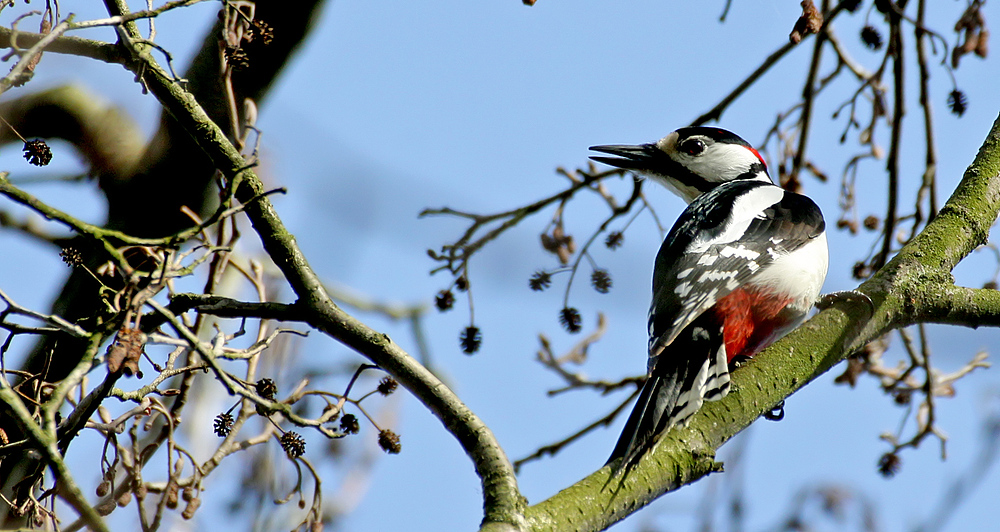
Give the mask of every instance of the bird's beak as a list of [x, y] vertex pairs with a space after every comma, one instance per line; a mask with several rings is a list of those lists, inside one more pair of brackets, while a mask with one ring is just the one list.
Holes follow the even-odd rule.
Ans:
[[611, 145], [591, 146], [590, 150], [617, 156], [618, 157], [590, 156], [592, 160], [618, 168], [642, 172], [656, 168], [658, 160], [665, 156], [664, 152], [654, 144], [643, 144], [641, 145]]

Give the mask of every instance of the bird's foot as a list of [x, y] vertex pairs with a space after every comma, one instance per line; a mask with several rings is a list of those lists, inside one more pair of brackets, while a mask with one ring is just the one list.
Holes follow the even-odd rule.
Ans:
[[785, 402], [783, 399], [781, 402], [768, 412], [763, 413], [764, 418], [770, 421], [781, 421], [784, 416], [784, 408]]
[[743, 355], [736, 355], [729, 364], [730, 368], [734, 370], [743, 366], [747, 364], [752, 358], [751, 356]]
[[824, 310], [830, 307], [835, 303], [839, 301], [843, 301], [851, 303], [859, 303], [865, 306], [866, 314], [865, 320], [869, 319], [874, 315], [875, 307], [870, 297], [863, 293], [856, 290], [849, 290], [845, 291], [839, 291], [821, 295], [814, 305], [820, 310]]

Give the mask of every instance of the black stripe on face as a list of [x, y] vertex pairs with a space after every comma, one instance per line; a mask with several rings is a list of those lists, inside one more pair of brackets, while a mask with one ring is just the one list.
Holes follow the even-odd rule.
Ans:
[[762, 163], [754, 163], [748, 170], [748, 171], [741, 174], [736, 177], [736, 180], [747, 179], [754, 179], [761, 174], [764, 173], [766, 174], [766, 166]]

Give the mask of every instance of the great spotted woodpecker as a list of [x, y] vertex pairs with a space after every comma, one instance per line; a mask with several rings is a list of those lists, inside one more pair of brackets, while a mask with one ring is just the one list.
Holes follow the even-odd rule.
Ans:
[[653, 295], [648, 318], [648, 378], [609, 460], [615, 474], [631, 466], [673, 426], [686, 420], [707, 401], [722, 399], [730, 389], [730, 365], [755, 354], [798, 325], [816, 301], [827, 272], [828, 256], [824, 219], [818, 206], [805, 196], [784, 190], [772, 183], [760, 154], [746, 141], [727, 130], [704, 127], [688, 127], [677, 130], [652, 144], [591, 146], [591, 150], [617, 157], [592, 156], [593, 160], [635, 172], [663, 184], [689, 203], [663, 242], [656, 257], [652, 283]]

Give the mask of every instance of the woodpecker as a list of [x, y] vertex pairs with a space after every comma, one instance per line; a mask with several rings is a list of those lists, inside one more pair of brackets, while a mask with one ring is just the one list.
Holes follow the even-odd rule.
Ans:
[[594, 146], [589, 149], [616, 157], [592, 156], [595, 161], [631, 171], [662, 184], [689, 203], [664, 240], [655, 259], [652, 284], [653, 295], [648, 317], [648, 378], [608, 462], [614, 474], [632, 466], [668, 429], [687, 420], [706, 402], [726, 397], [730, 386], [730, 367], [762, 350], [802, 322], [817, 299], [829, 265], [824, 219], [818, 206], [808, 197], [781, 189], [771, 181], [763, 158], [748, 142], [733, 133], [717, 128], [686, 126], [651, 144]]

